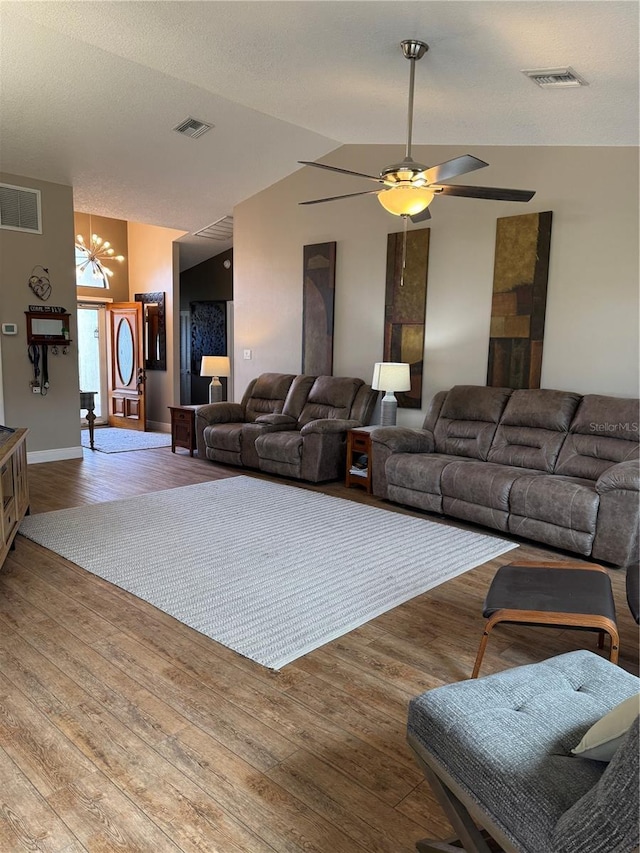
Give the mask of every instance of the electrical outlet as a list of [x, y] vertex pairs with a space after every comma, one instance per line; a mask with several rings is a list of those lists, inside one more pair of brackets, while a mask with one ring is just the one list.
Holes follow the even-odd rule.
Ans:
[[244, 361], [245, 360], [251, 360], [252, 358], [252, 350], [250, 349], [244, 349], [243, 354]]
[[39, 394], [41, 393], [41, 389], [39, 385], [33, 385], [32, 388], [32, 393], [35, 394]]

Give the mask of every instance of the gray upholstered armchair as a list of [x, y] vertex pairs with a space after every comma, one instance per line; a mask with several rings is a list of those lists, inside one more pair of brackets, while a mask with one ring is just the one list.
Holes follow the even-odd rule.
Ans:
[[250, 382], [240, 403], [222, 402], [201, 406], [196, 411], [196, 426], [197, 448], [199, 457], [214, 461], [236, 465], [242, 465], [242, 432], [244, 424], [253, 423], [259, 417], [266, 414], [281, 413], [295, 375], [289, 374], [265, 373]]
[[[368, 424], [378, 395], [359, 378], [322, 376], [317, 377], [297, 377], [295, 381], [312, 380], [302, 407], [291, 405], [288, 397], [281, 417], [259, 417], [256, 421], [255, 429], [267, 424], [278, 428], [258, 435], [255, 440], [255, 449], [261, 471], [314, 482], [336, 479], [344, 474], [346, 449], [346, 434], [349, 429]], [[295, 390], [294, 383], [289, 394], [292, 398]], [[298, 405], [302, 398], [301, 394], [295, 399]], [[283, 417], [291, 417], [288, 425]]]

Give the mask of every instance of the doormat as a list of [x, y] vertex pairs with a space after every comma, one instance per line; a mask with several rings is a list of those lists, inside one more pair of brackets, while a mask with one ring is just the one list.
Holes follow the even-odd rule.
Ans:
[[[166, 433], [146, 431], [148, 432], [109, 427], [95, 429], [94, 450], [105, 453], [115, 453], [171, 446], [171, 435]], [[82, 444], [84, 448], [90, 449], [90, 438], [88, 430], [82, 430]]]

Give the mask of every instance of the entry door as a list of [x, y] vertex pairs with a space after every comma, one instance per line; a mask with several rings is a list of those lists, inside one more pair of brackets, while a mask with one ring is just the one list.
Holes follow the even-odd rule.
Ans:
[[146, 427], [145, 382], [143, 336], [143, 304], [138, 302], [112, 303], [107, 306], [108, 420], [109, 426], [145, 431]]

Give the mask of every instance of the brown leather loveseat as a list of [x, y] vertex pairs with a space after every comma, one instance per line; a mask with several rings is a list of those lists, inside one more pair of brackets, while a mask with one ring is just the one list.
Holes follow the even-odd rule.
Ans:
[[516, 390], [478, 386], [456, 386], [449, 391], [436, 394], [429, 408], [422, 429], [380, 428], [372, 432], [372, 473], [374, 494], [405, 505], [477, 523], [622, 567], [638, 560], [639, 494], [639, 400], [550, 390]]
[[335, 479], [344, 475], [346, 451], [346, 436], [348, 429], [368, 424], [378, 395], [360, 379], [351, 377], [317, 376], [265, 373], [253, 380], [246, 389], [241, 403], [216, 403], [198, 407], [196, 414], [196, 430], [198, 455], [213, 461], [256, 469], [269, 473], [314, 482]]

